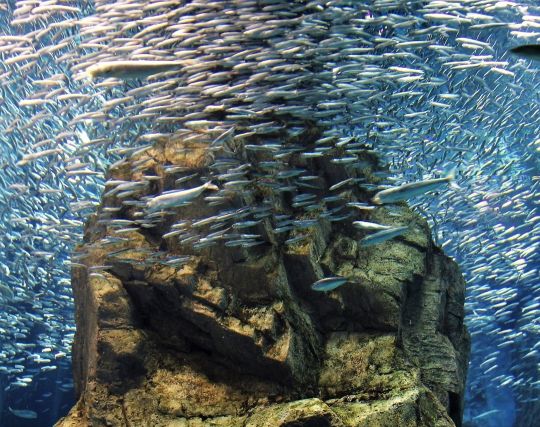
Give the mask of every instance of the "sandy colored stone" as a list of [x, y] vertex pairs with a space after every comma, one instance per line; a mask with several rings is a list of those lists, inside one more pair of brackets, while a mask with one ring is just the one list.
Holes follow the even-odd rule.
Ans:
[[444, 408], [429, 391], [422, 388], [412, 388], [386, 400], [381, 400], [373, 402], [339, 402], [331, 405], [331, 409], [342, 419], [345, 426], [350, 427], [447, 427], [455, 426], [453, 422], [448, 416]]
[[334, 413], [328, 405], [319, 399], [314, 398], [301, 400], [279, 405], [274, 405], [258, 411], [247, 419], [244, 427], [281, 427], [297, 425], [302, 426], [316, 425], [320, 426], [343, 427], [344, 425], [340, 418]]
[[[348, 221], [334, 222], [322, 216], [314, 226], [283, 235], [270, 232], [275, 225], [266, 217], [248, 231], [259, 234], [265, 243], [251, 248], [230, 248], [221, 243], [196, 251], [174, 239], [161, 237], [176, 223], [216, 215], [223, 209], [237, 209], [265, 196], [276, 211], [296, 215], [284, 194], [256, 184], [242, 198], [233, 196], [225, 207], [210, 206], [201, 198], [186, 206], [175, 209], [154, 227], [125, 234], [126, 240], [101, 248], [100, 239], [116, 236], [100, 211], [89, 219], [79, 259], [85, 266], [111, 265], [110, 270], [90, 277], [88, 268], [75, 267], [72, 274], [77, 326], [73, 355], [75, 384], [78, 403], [57, 426], [180, 427], [227, 426], [231, 427], [362, 426], [370, 427], [403, 426], [448, 427], [460, 424], [470, 342], [464, 323], [464, 282], [456, 265], [433, 244], [427, 223], [404, 204], [376, 209], [373, 214], [355, 213], [355, 218], [393, 225], [409, 225], [407, 234], [378, 245], [363, 248], [359, 242], [364, 235]], [[140, 197], [172, 189], [180, 175], [164, 172], [164, 165], [178, 164], [197, 174], [205, 164], [204, 146], [165, 138], [146, 153], [145, 173], [158, 177]], [[318, 177], [317, 185], [324, 189], [348, 177], [351, 172], [325, 158], [314, 164], [294, 158], [290, 164], [307, 168]], [[374, 183], [380, 182], [373, 172], [381, 171], [377, 158], [370, 151], [357, 153], [366, 166], [354, 173]], [[348, 283], [332, 292], [315, 292], [311, 287], [316, 280], [335, 274], [349, 278]], [[111, 179], [134, 180], [142, 178], [140, 169], [132, 169], [127, 161], [108, 173]], [[372, 195], [358, 187], [347, 187], [341, 194], [346, 200], [367, 202]], [[192, 255], [186, 264], [177, 266], [164, 265], [163, 258]], [[316, 128], [306, 130], [306, 144], [314, 144], [320, 133]], [[139, 219], [135, 208], [128, 208], [118, 214], [123, 219]], [[101, 208], [121, 205], [111, 194], [103, 199]], [[286, 238], [304, 235], [300, 242], [285, 245]], [[195, 178], [189, 185], [201, 185]], [[302, 219], [317, 217], [314, 212]]]

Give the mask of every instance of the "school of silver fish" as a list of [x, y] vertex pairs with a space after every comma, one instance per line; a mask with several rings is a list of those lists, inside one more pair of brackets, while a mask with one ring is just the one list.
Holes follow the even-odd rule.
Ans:
[[[284, 215], [267, 199], [233, 210], [224, 207], [219, 214], [173, 225], [164, 236], [198, 250], [221, 243], [226, 247], [247, 248], [265, 243], [254, 230], [263, 221], [290, 246], [305, 240], [307, 230], [320, 220], [353, 222], [364, 251], [407, 232], [408, 224], [376, 224], [369, 213], [404, 199], [429, 220], [438, 243], [459, 262], [467, 280], [467, 323], [473, 339], [465, 418], [472, 425], [492, 426], [509, 425], [540, 398], [540, 314], [539, 253], [540, 119], [538, 67], [529, 49], [512, 49], [540, 40], [540, 8], [532, 1], [458, 0], [289, 1], [273, 0], [129, 0], [82, 2], [63, 0], [19, 0], [0, 3], [0, 89], [0, 167], [1, 222], [0, 227], [0, 379], [5, 392], [30, 387], [34, 378], [68, 361], [74, 330], [70, 267], [78, 261], [69, 255], [82, 239], [82, 225], [104, 194], [140, 210], [136, 219], [115, 219], [113, 209], [102, 211], [98, 220], [115, 231], [119, 242], [130, 229], [152, 228], [163, 222], [163, 213], [202, 199], [212, 206], [225, 206], [232, 196], [249, 194], [254, 185], [263, 186], [274, 197], [289, 193], [296, 215]], [[145, 172], [146, 153], [156, 142], [175, 139], [207, 147], [205, 175], [185, 172], [181, 165], [167, 165], [163, 173], [175, 177], [175, 187], [161, 193], [149, 192], [158, 176]], [[298, 157], [305, 162], [325, 159], [352, 172], [350, 176], [328, 188], [319, 188], [317, 176], [290, 160]], [[380, 177], [380, 185], [368, 186], [355, 173], [367, 167], [360, 154], [367, 149], [379, 155], [391, 172]], [[133, 161], [133, 181], [105, 180], [106, 169]], [[331, 277], [315, 282], [314, 290], [333, 290], [347, 282], [347, 278]], [[362, 202], [347, 199], [347, 190], [355, 186], [371, 191], [372, 200]], [[306, 145], [307, 122], [315, 123], [325, 131]], [[188, 258], [164, 253], [160, 263], [180, 266]], [[40, 417], [32, 408], [10, 408], [10, 412], [22, 418]], [[97, 266], [89, 274], [98, 275], [108, 266]], [[109, 239], [100, 243], [105, 248], [115, 243]]]

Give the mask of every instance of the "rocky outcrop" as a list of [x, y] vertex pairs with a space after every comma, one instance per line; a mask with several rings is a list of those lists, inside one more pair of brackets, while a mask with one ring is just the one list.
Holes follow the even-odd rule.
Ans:
[[[464, 325], [464, 282], [456, 265], [433, 244], [427, 223], [404, 205], [354, 212], [355, 217], [387, 224], [410, 224], [410, 231], [402, 237], [374, 246], [362, 247], [357, 243], [362, 234], [350, 225], [351, 221], [332, 221], [322, 216], [306, 230], [306, 237], [288, 245], [283, 242], [298, 232], [281, 237], [271, 233], [268, 217], [252, 226], [266, 243], [247, 248], [226, 246], [222, 243], [195, 250], [163, 236], [177, 222], [214, 215], [224, 207], [212, 207], [201, 198], [150, 225], [141, 221], [136, 206], [126, 204], [114, 194], [105, 196], [100, 211], [86, 224], [85, 241], [73, 272], [77, 328], [73, 355], [76, 389], [79, 400], [68, 416], [56, 425], [60, 427], [77, 426], [258, 426], [460, 426], [470, 341]], [[183, 164], [195, 171], [202, 152], [192, 147], [189, 157], [179, 158], [168, 144], [157, 145], [147, 157], [144, 174], [156, 176], [145, 190], [150, 195], [172, 188], [177, 175], [163, 171], [164, 164]], [[340, 180], [343, 170], [323, 161], [302, 165], [318, 172], [323, 189]], [[332, 292], [314, 292], [310, 284], [330, 274], [351, 278], [347, 284]], [[142, 173], [131, 161], [117, 165], [109, 174], [112, 179], [138, 181]], [[360, 172], [370, 181], [376, 181], [377, 159], [368, 151], [364, 153], [366, 168]], [[369, 187], [359, 187], [342, 195], [350, 201], [369, 200]], [[284, 194], [269, 196], [284, 210], [291, 209]], [[126, 230], [110, 219], [135, 221], [136, 226]], [[170, 258], [189, 256], [189, 261], [173, 263]], [[231, 209], [242, 205], [238, 200], [230, 200]], [[201, 185], [196, 177], [184, 186]], [[258, 197], [257, 189], [241, 202]]]

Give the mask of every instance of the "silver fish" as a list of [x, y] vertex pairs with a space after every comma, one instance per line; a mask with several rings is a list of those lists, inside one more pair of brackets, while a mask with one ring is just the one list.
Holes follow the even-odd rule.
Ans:
[[111, 77], [123, 79], [142, 79], [157, 73], [173, 70], [181, 70], [186, 63], [185, 61], [158, 61], [136, 60], [124, 60], [120, 61], [106, 61], [100, 62], [89, 67], [86, 72], [90, 79], [103, 78], [109, 78]]
[[359, 241], [360, 245], [364, 247], [379, 244], [396, 237], [403, 235], [409, 228], [408, 226], [403, 226], [401, 227], [393, 227], [389, 229], [380, 231], [365, 237]]
[[360, 230], [371, 231], [376, 231], [387, 230], [392, 228], [392, 226], [384, 225], [371, 222], [363, 221], [354, 221], [353, 224], [354, 227]]
[[185, 190], [179, 190], [168, 192], [152, 198], [147, 202], [146, 206], [148, 212], [153, 212], [165, 209], [182, 206], [190, 202], [199, 196], [206, 190], [212, 190], [216, 191], [220, 188], [210, 182], [208, 182], [200, 186]]
[[329, 277], [321, 279], [312, 284], [311, 288], [316, 291], [330, 291], [335, 289], [339, 287], [348, 282], [349, 281], [345, 278], [337, 276]]
[[436, 189], [454, 180], [455, 176], [455, 170], [453, 169], [445, 177], [404, 184], [396, 187], [392, 187], [378, 192], [372, 199], [372, 202], [379, 205], [401, 201], [417, 196]]
[[19, 418], [28, 419], [37, 419], [37, 414], [36, 412], [32, 410], [22, 409], [13, 409], [10, 407], [8, 407], [9, 411], [14, 415]]

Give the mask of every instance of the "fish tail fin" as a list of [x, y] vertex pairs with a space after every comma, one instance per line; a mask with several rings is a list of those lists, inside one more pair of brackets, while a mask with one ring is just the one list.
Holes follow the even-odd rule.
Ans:
[[90, 82], [94, 82], [96, 79], [96, 75], [94, 71], [95, 70], [89, 69], [84, 73], [84, 77], [90, 81]]
[[444, 178], [448, 180], [450, 182], [454, 180], [456, 175], [456, 167], [454, 166], [450, 168], [444, 173]]
[[451, 188], [455, 190], [460, 190], [462, 189], [458, 184], [453, 181], [450, 181], [449, 186]]
[[205, 185], [205, 188], [209, 190], [219, 191], [219, 187], [211, 182], [212, 181], [208, 181]]
[[443, 176], [445, 180], [449, 183], [449, 187], [455, 190], [461, 190], [460, 186], [454, 181], [456, 176], [456, 167], [452, 166], [444, 172]]

